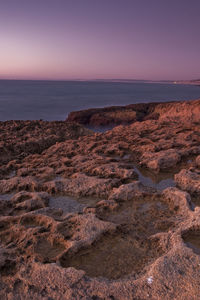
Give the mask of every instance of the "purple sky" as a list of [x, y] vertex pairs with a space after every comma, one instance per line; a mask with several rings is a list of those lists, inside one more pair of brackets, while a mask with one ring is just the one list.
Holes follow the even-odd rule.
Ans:
[[51, 79], [68, 79], [125, 78], [158, 80], [162, 79], [166, 80], [191, 79], [200, 78], [200, 0], [76, 0], [0, 0], [0, 78]]

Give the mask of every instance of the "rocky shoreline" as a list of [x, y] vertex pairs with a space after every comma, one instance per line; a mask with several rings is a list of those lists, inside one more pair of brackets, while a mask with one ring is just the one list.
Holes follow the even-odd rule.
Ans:
[[132, 104], [125, 106], [116, 106], [101, 108], [83, 110], [79, 111], [71, 112], [67, 118], [67, 122], [75, 122], [82, 125], [99, 126], [124, 125], [131, 124], [138, 121], [140, 122], [149, 120], [170, 119], [174, 121], [178, 118], [182, 118], [185, 114], [189, 113], [187, 117], [190, 122], [190, 119], [195, 117], [198, 122], [199, 104], [199, 100], [193, 100], [191, 101], [162, 102], [148, 103], [144, 103]]
[[[65, 122], [24, 121], [14, 121], [0, 122], [0, 212], [0, 299], [90, 299], [95, 300], [162, 299], [199, 299], [200, 289], [200, 156], [200, 100], [193, 101], [143, 104], [89, 110], [71, 113]], [[111, 130], [97, 134], [81, 125], [99, 126], [118, 125]]]

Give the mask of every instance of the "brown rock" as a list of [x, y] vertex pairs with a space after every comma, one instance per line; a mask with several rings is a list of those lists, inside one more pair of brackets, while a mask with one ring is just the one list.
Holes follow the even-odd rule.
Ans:
[[187, 191], [192, 194], [200, 194], [200, 174], [198, 174], [195, 172], [194, 172], [187, 170], [184, 169], [179, 172], [179, 173], [175, 175], [175, 180], [178, 186], [183, 190]]
[[180, 160], [181, 158], [177, 150], [169, 149], [170, 150], [166, 150], [154, 153], [150, 152], [144, 153], [141, 159], [141, 165], [144, 165], [148, 168], [158, 172], [161, 170], [168, 169], [175, 166]]
[[[114, 299], [118, 300], [141, 299], [188, 299], [195, 300], [199, 299], [200, 289], [199, 271], [200, 259], [200, 214], [199, 201], [194, 202], [195, 194], [199, 200], [199, 169], [200, 139], [200, 100], [184, 102], [143, 104], [93, 110], [71, 114], [70, 118], [86, 124], [106, 125], [132, 123], [128, 126], [121, 125], [104, 133], [93, 133], [76, 124], [65, 122], [19, 121], [1, 122], [0, 195], [0, 276], [0, 299]], [[65, 201], [73, 201], [85, 208], [76, 213], [68, 213], [48, 206], [51, 199], [57, 200], [60, 193]], [[140, 180], [155, 185], [162, 180], [172, 182], [173, 174], [179, 172], [175, 177], [178, 188], [168, 188], [160, 192], [142, 185], [134, 171], [138, 167]]]
[[127, 201], [131, 200], [135, 197], [140, 197], [145, 194], [152, 192], [152, 190], [142, 185], [139, 181], [135, 181], [135, 182], [127, 184], [122, 185], [118, 188], [113, 189], [113, 191], [110, 195], [109, 199], [111, 199], [117, 201]]

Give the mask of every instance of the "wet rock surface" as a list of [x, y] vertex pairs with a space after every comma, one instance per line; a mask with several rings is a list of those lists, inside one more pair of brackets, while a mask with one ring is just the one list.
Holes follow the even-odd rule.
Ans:
[[200, 231], [197, 227], [196, 231], [195, 229], [192, 229], [186, 232], [182, 235], [182, 237], [186, 245], [193, 250], [193, 252], [199, 255], [200, 255]]
[[77, 269], [81, 269], [85, 271], [88, 276], [93, 277], [102, 277], [110, 279], [117, 279], [125, 277], [127, 275], [134, 273], [138, 274], [142, 271], [144, 271], [145, 266], [154, 261], [158, 257], [164, 253], [157, 242], [148, 240], [144, 241], [136, 241], [136, 238], [129, 235], [124, 235], [123, 233], [118, 235], [106, 236], [101, 239], [89, 248], [82, 250], [72, 257], [69, 255], [62, 257], [61, 262], [61, 266], [66, 267], [73, 267]]
[[72, 114], [70, 118], [77, 121], [82, 118], [84, 124], [110, 125], [113, 121], [117, 123], [132, 123], [126, 126], [121, 125], [103, 133], [96, 133], [86, 129], [79, 125], [66, 122], [18, 121], [1, 122], [0, 215], [0, 299], [7, 299], [138, 299], [199, 299], [200, 289], [199, 269], [200, 263], [200, 162], [200, 125], [199, 120], [200, 100], [185, 102], [160, 104], [136, 105], [122, 108], [116, 108]]

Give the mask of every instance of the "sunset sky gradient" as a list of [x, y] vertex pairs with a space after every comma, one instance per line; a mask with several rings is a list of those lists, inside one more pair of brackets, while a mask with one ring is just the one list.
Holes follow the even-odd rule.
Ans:
[[200, 78], [200, 0], [171, 0], [165, 1], [155, 0], [35, 0], [0, 0], [0, 78], [15, 79], [96, 79], [103, 78], [107, 79], [116, 78], [162, 80], [179, 80]]

